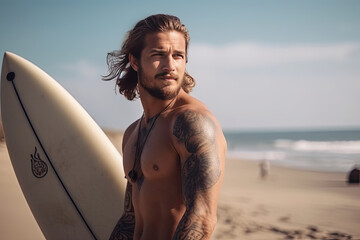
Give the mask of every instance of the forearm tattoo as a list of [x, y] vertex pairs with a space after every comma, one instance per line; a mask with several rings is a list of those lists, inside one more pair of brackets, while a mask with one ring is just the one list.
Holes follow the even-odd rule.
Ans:
[[128, 181], [125, 194], [124, 209], [124, 213], [121, 218], [120, 218], [111, 235], [109, 239], [110, 240], [126, 240], [133, 239], [134, 230], [135, 224], [135, 219], [134, 210], [132, 202], [132, 186]]
[[184, 144], [188, 154], [182, 168], [183, 195], [186, 207], [186, 212], [180, 222], [173, 239], [186, 239], [190, 240], [201, 239], [205, 236], [204, 230], [196, 214], [196, 208], [195, 206], [196, 200], [206, 198], [206, 191], [216, 184], [220, 177], [221, 172], [220, 167], [220, 161], [216, 143], [216, 127], [214, 122], [208, 117], [202, 114], [189, 110], [178, 116], [174, 124], [173, 133], [179, 143]]

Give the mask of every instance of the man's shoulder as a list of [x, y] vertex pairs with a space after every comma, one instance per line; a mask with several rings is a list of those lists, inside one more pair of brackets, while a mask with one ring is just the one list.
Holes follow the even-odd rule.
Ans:
[[188, 94], [183, 94], [179, 102], [180, 102], [178, 107], [174, 110], [174, 114], [175, 118], [186, 113], [190, 113], [190, 112], [203, 115], [205, 116], [214, 117], [210, 110], [208, 108], [204, 103]]
[[183, 100], [180, 105], [174, 112], [174, 121], [178, 120], [180, 118], [186, 118], [183, 120], [191, 121], [189, 122], [195, 121], [199, 121], [203, 120], [210, 119], [215, 122], [217, 122], [217, 121], [214, 115], [204, 103], [197, 99], [189, 95], [187, 95]]
[[184, 97], [184, 99], [180, 105], [173, 113], [171, 128], [172, 130], [172, 135], [178, 140], [186, 135], [191, 136], [199, 134], [209, 139], [214, 139], [219, 137], [223, 138], [222, 130], [220, 124], [215, 116], [204, 103], [197, 99], [188, 95]]
[[218, 126], [217, 121], [212, 113], [208, 109], [200, 108], [194, 108], [188, 107], [190, 108], [185, 108], [177, 112], [173, 120], [173, 134], [178, 137], [179, 134], [182, 133], [187, 132], [187, 134], [195, 134], [199, 132], [205, 132], [214, 134]]
[[212, 138], [215, 136], [219, 129], [219, 124], [217, 120], [211, 111], [204, 104], [199, 101], [191, 102], [192, 103], [182, 105], [174, 111], [172, 119], [172, 134], [177, 138], [185, 134], [189, 135], [196, 134], [201, 132], [207, 135]]

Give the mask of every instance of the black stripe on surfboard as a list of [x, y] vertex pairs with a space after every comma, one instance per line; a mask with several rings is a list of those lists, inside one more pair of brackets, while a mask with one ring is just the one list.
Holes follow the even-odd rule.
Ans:
[[14, 81], [15, 77], [15, 73], [10, 71], [7, 75], [7, 80], [11, 82], [22, 109], [31, 128], [37, 140], [53, 170], [58, 179], [69, 198], [78, 213], [88, 229], [95, 240], [97, 240], [97, 238], [78, 207], [73, 199], [70, 194], [60, 176], [56, 170], [45, 149], [29, 117], [20, 97], [15, 84]]

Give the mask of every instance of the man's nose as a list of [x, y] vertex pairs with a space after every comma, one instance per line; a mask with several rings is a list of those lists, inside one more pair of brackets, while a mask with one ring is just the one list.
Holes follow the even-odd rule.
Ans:
[[164, 71], [169, 72], [171, 72], [175, 70], [175, 63], [174, 58], [170, 55], [171, 56], [166, 56], [168, 57], [164, 58], [163, 67], [162, 67]]

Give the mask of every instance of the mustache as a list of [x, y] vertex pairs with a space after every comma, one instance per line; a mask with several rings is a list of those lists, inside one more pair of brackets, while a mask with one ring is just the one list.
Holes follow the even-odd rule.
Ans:
[[164, 73], [159, 73], [155, 75], [155, 78], [166, 77], [176, 79], [178, 78], [178, 75], [169, 73], [167, 72], [162, 72]]

